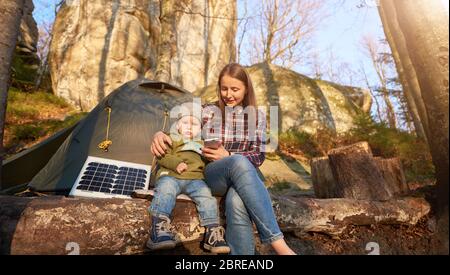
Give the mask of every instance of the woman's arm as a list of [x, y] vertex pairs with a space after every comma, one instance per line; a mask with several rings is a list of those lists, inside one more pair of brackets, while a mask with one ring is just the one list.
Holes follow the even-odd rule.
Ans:
[[166, 143], [170, 145], [172, 145], [172, 141], [170, 137], [164, 133], [160, 131], [156, 133], [155, 133], [151, 146], [151, 153], [156, 156], [159, 157], [163, 157], [168, 149]]
[[258, 123], [255, 134], [256, 134], [256, 138], [253, 142], [252, 140], [246, 151], [235, 152], [244, 156], [256, 167], [261, 166], [265, 159], [265, 153], [266, 131], [266, 123], [265, 114], [261, 112], [258, 112]]

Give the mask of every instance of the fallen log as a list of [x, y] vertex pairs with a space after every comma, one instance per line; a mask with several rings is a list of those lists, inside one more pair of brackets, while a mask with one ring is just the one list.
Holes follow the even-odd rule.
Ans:
[[[147, 240], [151, 221], [147, 210], [151, 202], [141, 199], [129, 200], [117, 199], [68, 198], [59, 196], [28, 198], [6, 196], [0, 196], [0, 254], [68, 254], [74, 246], [82, 254], [140, 254], [146, 252], [145, 244]], [[204, 229], [200, 226], [196, 209], [193, 202], [179, 199], [174, 210], [172, 224], [178, 233], [177, 237], [180, 244], [201, 239]]]
[[[147, 210], [150, 201], [142, 199], [125, 200], [116, 199], [67, 198], [58, 196], [31, 198], [0, 196], [0, 254], [67, 254], [71, 253], [88, 254], [140, 254], [148, 252], [145, 247], [151, 222]], [[417, 198], [407, 198], [385, 202], [376, 202], [341, 199], [320, 200], [316, 199], [284, 197], [274, 197], [273, 200], [276, 214], [282, 231], [309, 232], [321, 232], [331, 235], [339, 235], [349, 224], [364, 225], [375, 223], [414, 224], [429, 211], [430, 207], [425, 200]], [[179, 235], [180, 245], [191, 242], [200, 242], [204, 231], [200, 226], [194, 202], [186, 200], [178, 200], [174, 212], [173, 224]]]
[[355, 225], [359, 226], [375, 224], [393, 224], [414, 225], [423, 217], [429, 213], [430, 209], [430, 205], [425, 199], [419, 198], [407, 198], [394, 199], [385, 202], [348, 199], [310, 199], [312, 198], [279, 197], [273, 196], [274, 207], [280, 227], [285, 231], [291, 231], [300, 234], [304, 234], [308, 232], [318, 232], [333, 236], [339, 235], [350, 225]]

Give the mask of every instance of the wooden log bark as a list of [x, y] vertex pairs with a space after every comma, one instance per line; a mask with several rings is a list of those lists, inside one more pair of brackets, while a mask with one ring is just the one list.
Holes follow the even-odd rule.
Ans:
[[336, 198], [336, 194], [335, 189], [336, 189], [335, 182], [329, 161], [329, 157], [320, 157], [312, 159], [310, 164], [311, 168], [311, 174], [313, 185], [314, 192], [317, 198]]
[[336, 188], [336, 196], [340, 198], [347, 198], [367, 200], [376, 200], [385, 201], [393, 197], [389, 187], [387, 187], [382, 174], [372, 155], [370, 148], [367, 142], [362, 142], [356, 144], [331, 150], [328, 154]]
[[[339, 198], [339, 191], [335, 189], [337, 188], [328, 157], [320, 157], [311, 159], [311, 174], [313, 183], [313, 187], [316, 197], [324, 199], [327, 198]], [[408, 186], [400, 159], [396, 158], [384, 159], [380, 157], [375, 157], [374, 160], [380, 171], [384, 181], [384, 185], [394, 197], [398, 197], [406, 195], [410, 192], [409, 186]]]
[[[67, 254], [71, 253], [90, 254], [141, 254], [146, 252], [145, 244], [147, 240], [150, 221], [147, 211], [149, 201], [141, 199], [126, 200], [114, 199], [68, 198], [58, 196], [31, 198], [0, 196], [0, 254]], [[418, 220], [429, 212], [430, 207], [425, 200], [418, 198], [404, 198], [387, 202], [376, 202], [346, 199], [329, 199], [325, 200], [287, 197], [273, 197], [274, 208], [282, 231], [307, 232], [321, 232], [331, 235], [339, 235], [349, 224], [362, 225], [377, 223], [400, 224], [415, 224]], [[190, 242], [200, 242], [203, 230], [200, 226], [193, 201], [179, 200], [174, 211], [173, 225], [180, 234], [180, 245]]]
[[[27, 198], [7, 196], [0, 196], [0, 254], [67, 254], [71, 252], [65, 249], [77, 245], [81, 254], [139, 254], [147, 251], [145, 247], [151, 223], [147, 209], [150, 203], [148, 200], [138, 199], [129, 200], [115, 199], [69, 198], [57, 196], [34, 198]], [[177, 204], [173, 212], [172, 224], [178, 234], [179, 244], [201, 240], [204, 230], [200, 225], [195, 205], [192, 201], [177, 200]]]
[[316, 199], [296, 197], [278, 197], [272, 196], [275, 211], [280, 227], [285, 232], [291, 231], [300, 235], [309, 232], [318, 232], [327, 234], [331, 236], [338, 236], [350, 225], [395, 224], [415, 225], [420, 219], [429, 213], [430, 209], [430, 205], [425, 199], [419, 198], [406, 198], [396, 199], [384, 202], [363, 200], [343, 199]]
[[381, 172], [383, 177], [385, 181], [385, 187], [390, 188], [390, 192], [395, 196], [402, 196], [408, 194], [410, 191], [408, 184], [407, 184], [405, 175], [403, 171], [401, 160], [397, 158], [384, 159], [379, 157], [374, 158], [374, 159]]

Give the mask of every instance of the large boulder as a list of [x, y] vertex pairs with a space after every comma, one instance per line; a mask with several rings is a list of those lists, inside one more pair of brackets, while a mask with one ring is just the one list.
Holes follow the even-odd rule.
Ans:
[[[83, 110], [90, 110], [104, 97], [116, 88], [128, 81], [141, 77], [154, 78], [157, 64], [159, 40], [161, 32], [160, 9], [160, 0], [99, 1], [73, 0], [62, 5], [55, 22], [50, 53], [50, 64], [53, 89], [55, 93]], [[216, 1], [184, 0], [176, 2], [175, 13], [175, 41], [171, 65], [171, 83], [192, 91], [209, 84], [211, 79], [216, 78], [222, 66], [234, 59], [234, 35], [236, 31], [236, 21], [222, 18], [223, 17], [232, 18], [236, 13], [236, 1]], [[210, 15], [205, 17], [205, 11]]]
[[35, 54], [37, 51], [37, 45], [39, 36], [37, 24], [32, 15], [34, 9], [34, 5], [32, 0], [25, 0], [24, 13], [22, 18], [20, 27], [20, 31], [18, 39], [17, 47], [20, 52], [25, 53]]
[[[342, 86], [334, 83], [313, 79], [295, 72], [275, 65], [263, 64], [258, 64], [247, 68], [254, 85], [258, 105], [267, 107], [272, 106], [279, 106], [279, 131], [284, 132], [292, 129], [305, 132], [312, 134], [316, 133], [318, 129], [326, 129], [338, 134], [346, 132], [354, 126], [354, 119], [358, 114], [370, 112], [371, 104], [371, 97], [369, 92], [360, 88]], [[216, 83], [205, 88], [195, 91], [194, 95], [201, 97], [204, 102], [213, 102], [217, 100], [216, 92], [217, 88]]]
[[29, 83], [34, 81], [40, 62], [40, 60], [37, 54], [37, 46], [39, 35], [37, 24], [32, 15], [34, 8], [32, 0], [26, 0], [24, 5], [23, 14], [20, 26], [20, 30], [17, 42], [12, 67], [13, 65], [13, 71], [14, 85], [18, 85], [19, 82], [24, 83]]

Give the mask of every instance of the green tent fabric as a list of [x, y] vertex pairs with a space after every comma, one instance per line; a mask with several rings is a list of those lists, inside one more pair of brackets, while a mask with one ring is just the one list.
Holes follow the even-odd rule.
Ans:
[[40, 143], [9, 158], [2, 163], [2, 183], [0, 191], [6, 194], [14, 193], [17, 191], [22, 191], [27, 188], [25, 187], [39, 171], [47, 164], [50, 159], [69, 135], [78, 124], [78, 123], [70, 127], [62, 130]]
[[[45, 192], [68, 193], [72, 187], [87, 157], [91, 156], [150, 165], [153, 157], [150, 151], [150, 145], [153, 134], [162, 129], [166, 110], [170, 111], [173, 107], [186, 102], [192, 102], [193, 96], [187, 91], [166, 83], [140, 79], [128, 82], [104, 98], [73, 130], [64, 141], [45, 166], [34, 176], [29, 184], [29, 188], [34, 191]], [[107, 127], [108, 113], [104, 108], [111, 107], [109, 139], [113, 142], [106, 152], [98, 148], [98, 144], [105, 140]], [[171, 118], [167, 122], [167, 130], [175, 120]]]

